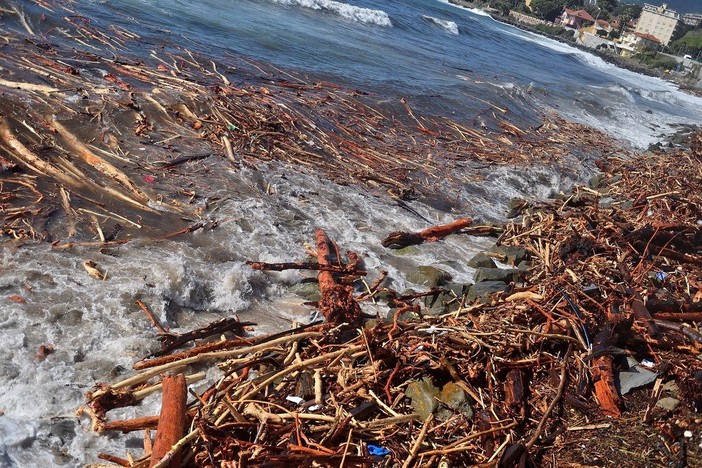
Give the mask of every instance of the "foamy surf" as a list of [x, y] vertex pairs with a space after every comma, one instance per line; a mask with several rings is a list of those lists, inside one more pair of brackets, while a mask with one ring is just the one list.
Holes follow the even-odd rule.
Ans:
[[349, 20], [361, 23], [387, 27], [391, 27], [392, 23], [388, 14], [381, 10], [377, 10], [360, 7], [332, 0], [271, 0], [275, 3], [286, 5], [298, 6], [314, 10], [318, 10], [330, 12]]
[[426, 21], [430, 23], [434, 24], [444, 29], [448, 32], [455, 35], [459, 35], [459, 30], [457, 25], [454, 21], [445, 20], [425, 15], [421, 17]]
[[468, 11], [476, 15], [488, 17], [492, 19], [492, 16], [484, 10], [476, 8], [471, 8], [463, 6], [453, 3], [448, 0], [436, 0], [439, 2], [463, 10]]

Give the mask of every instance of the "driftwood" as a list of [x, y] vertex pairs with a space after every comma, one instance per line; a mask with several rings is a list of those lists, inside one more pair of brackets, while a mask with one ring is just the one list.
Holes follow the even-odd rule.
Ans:
[[[361, 316], [361, 309], [357, 302], [353, 296], [353, 288], [336, 283], [331, 271], [321, 271], [318, 275], [318, 279], [321, 295], [318, 308], [328, 322], [337, 325], [343, 323], [349, 323], [353, 324], [357, 323]], [[325, 231], [321, 229], [315, 229], [315, 236], [318, 264], [328, 266], [333, 264], [333, 258], [331, 254], [331, 243]]]
[[[178, 374], [174, 376], [166, 374], [163, 378], [163, 398], [161, 412], [159, 417], [155, 442], [154, 442], [150, 465], [152, 467], [159, 463], [160, 461], [182, 437], [184, 434], [186, 423], [186, 408], [187, 390], [184, 374]], [[167, 467], [175, 468], [180, 466], [180, 457], [177, 453], [171, 460]]]
[[398, 249], [413, 245], [417, 245], [427, 241], [434, 241], [442, 239], [467, 227], [472, 224], [472, 218], [461, 218], [449, 224], [436, 226], [417, 232], [410, 232], [396, 231], [391, 233], [382, 241], [382, 245], [387, 248]]

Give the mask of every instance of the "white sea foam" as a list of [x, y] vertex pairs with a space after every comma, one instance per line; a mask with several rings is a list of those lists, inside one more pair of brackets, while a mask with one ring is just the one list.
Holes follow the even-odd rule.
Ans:
[[437, 0], [438, 2], [463, 10], [468, 11], [476, 15], [481, 16], [487, 17], [492, 19], [492, 17], [489, 13], [484, 10], [476, 8], [472, 8], [466, 7], [452, 3], [447, 0]]
[[423, 15], [422, 18], [427, 21], [441, 27], [450, 33], [455, 35], [459, 35], [459, 30], [457, 25], [455, 22], [441, 19], [425, 15]]
[[350, 20], [361, 23], [387, 27], [393, 26], [387, 13], [381, 10], [377, 10], [360, 7], [332, 0], [271, 0], [275, 3], [299, 6], [315, 10], [319, 10], [328, 11]]

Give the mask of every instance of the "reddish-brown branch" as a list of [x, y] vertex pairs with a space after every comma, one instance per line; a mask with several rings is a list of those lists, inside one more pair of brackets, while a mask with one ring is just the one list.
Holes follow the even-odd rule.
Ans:
[[105, 423], [102, 430], [107, 431], [120, 431], [124, 433], [147, 429], [156, 429], [159, 420], [159, 416], [147, 416], [126, 420], [118, 420]]
[[317, 263], [299, 262], [267, 263], [263, 262], [246, 261], [254, 270], [265, 271], [282, 271], [292, 269], [327, 271], [336, 273], [360, 275], [364, 276], [368, 273], [363, 270], [356, 270], [357, 263], [351, 264], [345, 266], [329, 265], [322, 265]]
[[427, 241], [434, 241], [442, 239], [467, 227], [472, 224], [472, 218], [461, 218], [449, 224], [436, 226], [417, 232], [412, 233], [400, 231], [392, 232], [382, 241], [382, 245], [387, 248], [402, 248], [411, 245], [417, 245]]
[[[159, 418], [157, 432], [150, 464], [150, 466], [156, 465], [171, 449], [182, 437], [185, 430], [186, 418], [186, 410], [187, 390], [185, 378], [183, 374], [179, 374], [174, 376], [166, 374], [163, 378], [163, 397], [161, 412]], [[180, 456], [176, 454], [168, 465], [170, 468], [174, 468], [180, 466]]]
[[[333, 324], [350, 323], [356, 323], [360, 319], [361, 313], [360, 307], [353, 296], [353, 288], [343, 285], [337, 284], [331, 271], [321, 271], [318, 275], [318, 281], [321, 294], [321, 298], [318, 305], [320, 311], [327, 321]], [[327, 235], [323, 229], [315, 229], [315, 236], [318, 264], [327, 266], [333, 264], [333, 260], [330, 248], [331, 243]]]

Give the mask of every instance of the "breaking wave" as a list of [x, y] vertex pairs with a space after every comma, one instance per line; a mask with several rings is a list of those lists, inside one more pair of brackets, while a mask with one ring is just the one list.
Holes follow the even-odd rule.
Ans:
[[388, 14], [384, 11], [365, 8], [352, 5], [332, 0], [271, 0], [275, 3], [286, 5], [294, 5], [315, 10], [321, 10], [333, 13], [349, 20], [361, 23], [387, 27], [391, 27], [392, 23]]
[[450, 33], [455, 35], [459, 35], [459, 30], [456, 23], [452, 21], [439, 19], [434, 17], [423, 15], [422, 18], [427, 21], [441, 27]]

